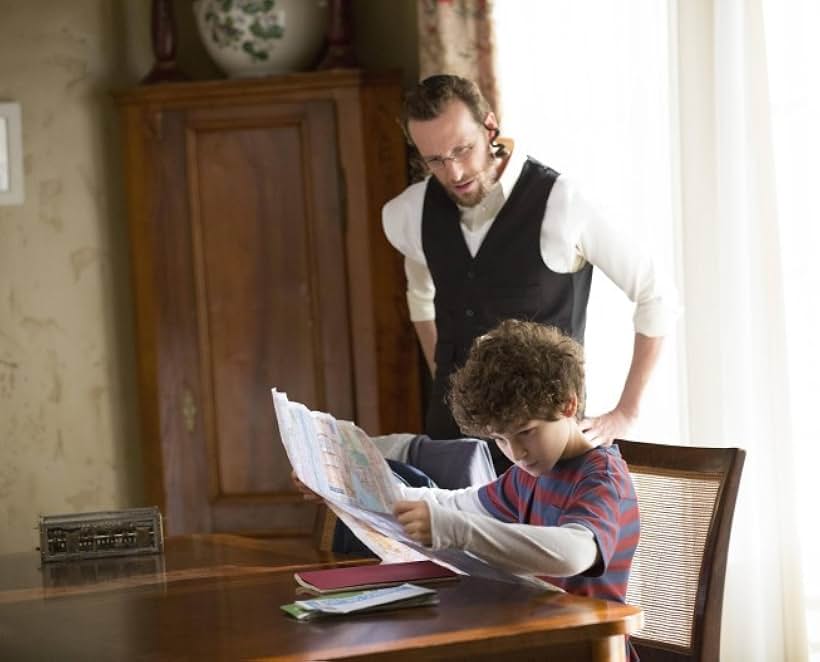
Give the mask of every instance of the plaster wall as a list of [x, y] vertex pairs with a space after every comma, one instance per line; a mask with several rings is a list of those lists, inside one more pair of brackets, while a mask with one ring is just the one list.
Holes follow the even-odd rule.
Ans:
[[[71, 513], [142, 505], [142, 466], [140, 458], [132, 307], [118, 118], [110, 94], [113, 90], [137, 84], [153, 63], [150, 35], [150, 2], [131, 0], [0, 0], [0, 101], [18, 101], [22, 108], [25, 204], [0, 207], [0, 553], [30, 550], [37, 546], [37, 515]], [[354, 0], [355, 49], [362, 65], [369, 68], [403, 68], [408, 85], [416, 79], [415, 0]], [[189, 0], [173, 0], [177, 26], [177, 58], [180, 68], [196, 80], [222, 77], [199, 43]]]
[[25, 183], [25, 204], [0, 207], [0, 552], [31, 550], [36, 544], [37, 515], [125, 507], [140, 502], [141, 473], [135, 398], [132, 322], [118, 132], [109, 90], [137, 79], [122, 38], [126, 22], [122, 3], [103, 0], [21, 2], [0, 0], [0, 99], [21, 104]]

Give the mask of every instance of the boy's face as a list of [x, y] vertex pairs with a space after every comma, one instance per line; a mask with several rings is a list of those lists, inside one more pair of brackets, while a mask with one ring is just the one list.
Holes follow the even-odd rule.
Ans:
[[537, 477], [548, 473], [565, 453], [574, 433], [574, 418], [559, 416], [558, 420], [550, 421], [539, 419], [529, 420], [511, 430], [490, 434], [500, 449], [509, 460], [531, 475]]
[[408, 130], [413, 141], [429, 170], [438, 180], [450, 196], [457, 204], [467, 207], [475, 206], [483, 200], [496, 179], [496, 169], [490, 149], [490, 138], [497, 125], [493, 112], [488, 114], [484, 126], [477, 123], [466, 105], [461, 100], [454, 100], [447, 105], [441, 115], [431, 120], [411, 120], [408, 124]]

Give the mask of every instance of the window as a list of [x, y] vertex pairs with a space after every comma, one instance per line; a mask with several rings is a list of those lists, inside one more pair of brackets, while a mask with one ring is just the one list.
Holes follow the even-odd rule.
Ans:
[[[539, 160], [578, 181], [597, 207], [630, 233], [654, 246], [657, 260], [674, 278], [676, 220], [674, 155], [676, 130], [670, 97], [674, 82], [668, 4], [654, 0], [636, 0], [626, 3], [549, 0], [496, 0], [494, 11], [502, 134], [516, 138], [517, 145]], [[591, 416], [609, 411], [618, 401], [630, 363], [634, 333], [632, 321], [633, 305], [607, 277], [595, 270], [586, 333], [588, 412]], [[642, 418], [630, 435], [634, 438], [671, 441], [686, 439], [676, 344], [675, 337], [666, 346], [642, 402]]]

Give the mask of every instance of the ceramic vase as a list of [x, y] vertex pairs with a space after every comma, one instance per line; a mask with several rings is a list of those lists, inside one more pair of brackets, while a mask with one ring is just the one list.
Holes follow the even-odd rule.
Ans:
[[329, 19], [329, 8], [327, 0], [194, 0], [193, 6], [199, 32], [208, 53], [219, 67], [231, 78], [254, 77], [304, 70], [315, 64], [325, 43]]

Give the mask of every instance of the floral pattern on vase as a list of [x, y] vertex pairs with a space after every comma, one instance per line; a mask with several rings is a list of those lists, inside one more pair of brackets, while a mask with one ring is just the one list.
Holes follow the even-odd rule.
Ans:
[[207, 25], [214, 44], [222, 48], [230, 47], [235, 49], [240, 48], [256, 61], [269, 60], [270, 41], [284, 37], [284, 14], [280, 11], [274, 11], [275, 0], [250, 0], [246, 2], [229, 0], [223, 0], [219, 4], [222, 8], [222, 13], [210, 8], [205, 11], [203, 19]]
[[327, 0], [195, 0], [194, 9], [201, 38], [211, 57], [231, 77], [258, 76], [304, 69], [314, 63], [325, 38], [329, 16]]

